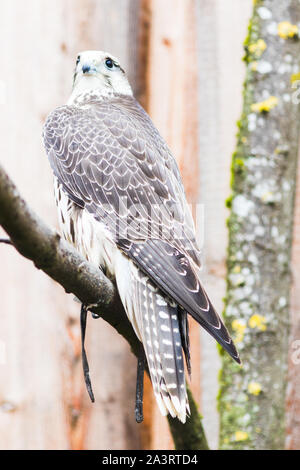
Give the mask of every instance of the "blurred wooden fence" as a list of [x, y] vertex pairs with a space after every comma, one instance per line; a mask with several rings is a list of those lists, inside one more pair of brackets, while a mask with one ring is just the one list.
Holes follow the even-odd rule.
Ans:
[[[50, 225], [56, 225], [56, 213], [52, 192], [52, 176], [41, 142], [42, 125], [48, 112], [66, 101], [70, 92], [74, 62], [77, 52], [88, 49], [106, 50], [119, 57], [127, 72], [136, 94], [148, 111], [177, 158], [182, 172], [189, 202], [204, 204], [205, 226], [205, 264], [209, 269], [203, 273], [207, 288], [220, 312], [224, 293], [224, 264], [227, 241], [225, 199], [228, 194], [231, 156], [235, 142], [235, 122], [240, 112], [242, 83], [244, 74], [242, 45], [252, 4], [250, 0], [62, 0], [1, 1], [0, 34], [2, 70], [0, 84], [1, 126], [2, 132], [0, 159], [29, 203]], [[0, 449], [107, 449], [172, 448], [166, 421], [158, 413], [148, 381], [146, 387], [145, 424], [137, 426], [134, 420], [135, 361], [124, 341], [101, 320], [89, 320], [87, 344], [96, 403], [90, 404], [85, 390], [81, 369], [79, 323], [79, 306], [55, 284], [7, 246], [0, 246]], [[201, 407], [208, 436], [213, 447], [217, 446], [218, 424], [214, 397], [217, 392], [218, 358], [214, 344], [206, 334], [201, 334], [201, 350], [199, 344], [199, 328], [192, 326], [193, 367], [192, 386]], [[290, 447], [300, 445], [294, 433], [298, 417], [289, 423]], [[294, 265], [299, 265], [298, 249], [300, 226], [296, 223]], [[295, 292], [294, 324], [299, 323], [299, 287]], [[299, 405], [299, 385], [292, 381], [293, 406]]]

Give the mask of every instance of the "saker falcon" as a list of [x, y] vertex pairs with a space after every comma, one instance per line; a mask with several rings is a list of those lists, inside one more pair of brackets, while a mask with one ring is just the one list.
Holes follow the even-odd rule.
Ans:
[[56, 200], [62, 233], [85, 257], [114, 279], [124, 308], [138, 338], [142, 342], [157, 403], [163, 415], [170, 414], [184, 422], [189, 411], [185, 380], [184, 358], [190, 372], [189, 339], [187, 314], [189, 314], [222, 345], [229, 354], [239, 363], [238, 353], [223, 323], [211, 303], [199, 279], [200, 258], [195, 235], [195, 229], [176, 162], [167, 145], [144, 110], [135, 99], [125, 73], [117, 59], [108, 53], [97, 51], [85, 51], [78, 55], [74, 74], [73, 91], [67, 104], [56, 109], [49, 115], [44, 127], [44, 144], [54, 175]]

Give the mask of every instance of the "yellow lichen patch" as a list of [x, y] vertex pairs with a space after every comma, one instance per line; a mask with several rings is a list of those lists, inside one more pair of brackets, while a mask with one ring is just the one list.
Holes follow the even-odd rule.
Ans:
[[253, 103], [251, 106], [251, 111], [259, 113], [268, 112], [277, 106], [278, 102], [278, 98], [274, 96], [270, 96], [269, 98], [261, 102]]
[[290, 79], [292, 84], [297, 81], [300, 81], [300, 72], [296, 73], [295, 73], [291, 75]]
[[266, 318], [263, 316], [259, 314], [255, 314], [251, 316], [248, 323], [250, 328], [254, 329], [255, 328], [259, 329], [260, 331], [264, 331], [267, 329], [266, 322]]
[[257, 382], [250, 382], [248, 385], [248, 393], [252, 394], [253, 395], [259, 395], [262, 389], [261, 385]]
[[274, 195], [271, 191], [268, 191], [264, 192], [261, 196], [261, 201], [267, 203], [274, 201]]
[[247, 432], [243, 431], [236, 431], [235, 434], [235, 441], [239, 441], [238, 442], [247, 440], [249, 436]]
[[260, 58], [263, 53], [267, 47], [267, 46], [264, 40], [263, 39], [259, 39], [257, 42], [253, 43], [248, 46], [248, 49], [250, 53], [256, 56], [256, 58]]
[[245, 164], [243, 160], [241, 159], [235, 159], [234, 163], [236, 167], [237, 166], [240, 167], [244, 167]]
[[253, 61], [251, 64], [251, 66], [250, 66], [252, 71], [256, 72], [257, 70], [258, 63], [257, 61]]
[[240, 321], [238, 320], [233, 320], [232, 323], [232, 328], [235, 333], [236, 333], [235, 340], [236, 343], [240, 343], [243, 340], [246, 327], [246, 325]]
[[238, 265], [236, 265], [233, 270], [234, 273], [240, 273], [241, 271], [241, 267]]
[[290, 23], [291, 22], [286, 21], [284, 21], [280, 23], [279, 22], [277, 31], [279, 36], [284, 39], [293, 38], [296, 36], [298, 36], [298, 26]]

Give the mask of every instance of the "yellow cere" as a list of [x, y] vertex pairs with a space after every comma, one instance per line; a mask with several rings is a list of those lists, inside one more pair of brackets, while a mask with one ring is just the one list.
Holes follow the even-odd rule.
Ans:
[[254, 329], [255, 328], [259, 329], [261, 331], [265, 331], [267, 328], [266, 323], [266, 319], [264, 316], [257, 314], [255, 314], [251, 316], [248, 323], [250, 328]]
[[232, 323], [232, 328], [235, 333], [236, 333], [235, 340], [236, 343], [240, 343], [243, 340], [246, 327], [246, 325], [240, 321], [238, 320], [233, 320]]
[[260, 113], [264, 112], [268, 112], [277, 106], [278, 102], [278, 98], [274, 96], [270, 96], [269, 98], [261, 102], [255, 103], [251, 105], [251, 110], [254, 112]]
[[267, 46], [264, 40], [263, 39], [259, 39], [258, 41], [249, 45], [248, 48], [249, 52], [254, 55], [258, 58], [260, 58], [263, 53], [267, 47]]
[[236, 431], [235, 434], [235, 441], [243, 441], [247, 440], [249, 436], [247, 432], [243, 431]]
[[284, 21], [278, 24], [278, 35], [282, 38], [284, 39], [293, 38], [296, 36], [298, 36], [298, 26], [290, 23], [291, 22], [285, 21]]
[[248, 385], [248, 393], [249, 393], [256, 396], [259, 395], [262, 389], [261, 385], [257, 382], [250, 382]]

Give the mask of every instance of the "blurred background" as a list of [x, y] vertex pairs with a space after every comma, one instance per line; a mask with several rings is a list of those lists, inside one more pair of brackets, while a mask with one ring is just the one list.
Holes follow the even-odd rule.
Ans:
[[[231, 157], [235, 147], [236, 122], [242, 110], [242, 86], [245, 75], [243, 43], [253, 6], [253, 0], [61, 0], [0, 0], [0, 28], [1, 62], [0, 90], [1, 122], [0, 160], [31, 207], [50, 225], [57, 227], [56, 210], [53, 197], [52, 174], [42, 144], [42, 127], [48, 112], [66, 102], [71, 91], [73, 70], [78, 51], [91, 49], [104, 50], [119, 58], [128, 75], [136, 96], [145, 108], [168, 143], [179, 163], [189, 202], [203, 204], [205, 221], [203, 282], [218, 311], [222, 313], [225, 290], [225, 264], [228, 239], [226, 219], [229, 215], [224, 203], [230, 192], [230, 175]], [[0, 449], [164, 449], [173, 448], [166, 421], [160, 416], [147, 380], [145, 395], [145, 422], [138, 426], [134, 419], [136, 361], [124, 340], [102, 320], [89, 320], [87, 334], [87, 348], [96, 403], [90, 403], [85, 389], [81, 366], [79, 316], [79, 305], [55, 283], [7, 245], [2, 245], [0, 253]], [[218, 416], [216, 402], [220, 361], [213, 339], [192, 325], [192, 388], [204, 418], [203, 422], [211, 448], [218, 448]], [[300, 252], [300, 195], [298, 193], [294, 226], [292, 319], [294, 336], [299, 338], [300, 282], [299, 270]], [[290, 397], [287, 413], [287, 447], [300, 449], [300, 386], [291, 370], [288, 392]]]

